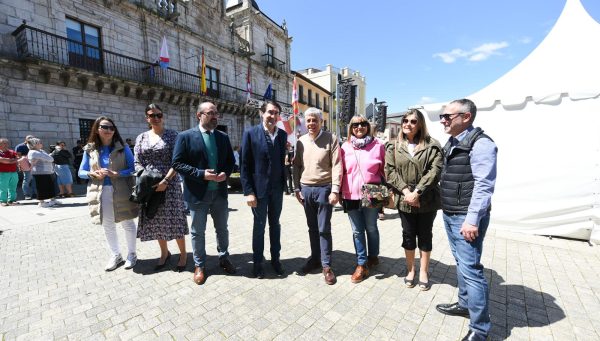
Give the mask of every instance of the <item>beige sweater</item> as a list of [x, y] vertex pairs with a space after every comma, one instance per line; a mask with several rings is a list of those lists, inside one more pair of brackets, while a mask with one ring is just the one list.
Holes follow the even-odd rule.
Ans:
[[342, 166], [339, 151], [339, 143], [337, 137], [329, 132], [324, 131], [313, 141], [309, 134], [302, 135], [296, 145], [293, 167], [294, 180], [295, 188], [301, 188], [301, 185], [316, 186], [332, 184], [332, 193], [339, 193], [339, 188], [341, 183], [342, 171]]

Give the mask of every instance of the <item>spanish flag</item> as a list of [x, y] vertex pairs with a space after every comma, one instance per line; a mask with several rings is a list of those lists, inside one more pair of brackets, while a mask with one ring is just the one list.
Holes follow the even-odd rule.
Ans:
[[201, 82], [200, 87], [201, 93], [202, 95], [206, 95], [207, 90], [206, 77], [206, 68], [204, 52], [204, 47], [202, 47], [201, 64]]

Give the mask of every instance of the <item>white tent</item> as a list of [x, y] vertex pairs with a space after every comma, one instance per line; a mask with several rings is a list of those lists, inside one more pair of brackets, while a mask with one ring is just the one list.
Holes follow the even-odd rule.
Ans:
[[[560, 236], [588, 240], [600, 243], [600, 46], [600, 24], [590, 17], [579, 0], [567, 0], [561, 16], [549, 34], [533, 52], [513, 69], [490, 85], [468, 97], [476, 103], [478, 111], [475, 123], [494, 139], [498, 147], [498, 175], [495, 194], [492, 200], [492, 218], [491, 227], [534, 234]], [[430, 132], [444, 144], [448, 137], [442, 131], [438, 120], [445, 103], [425, 105]]]

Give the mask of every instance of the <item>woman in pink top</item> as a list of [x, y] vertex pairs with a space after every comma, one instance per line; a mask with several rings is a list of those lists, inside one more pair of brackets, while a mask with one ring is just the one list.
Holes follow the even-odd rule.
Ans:
[[354, 237], [354, 243], [357, 256], [357, 267], [351, 278], [352, 283], [358, 283], [369, 277], [369, 268], [378, 264], [379, 244], [379, 234], [377, 223], [379, 209], [361, 207], [360, 202], [362, 185], [366, 183], [380, 184], [384, 178], [385, 149], [383, 144], [373, 137], [373, 130], [367, 119], [363, 116], [354, 116], [351, 120], [348, 127], [348, 140], [341, 146], [341, 157], [343, 168], [343, 172], [341, 189], [342, 195], [342, 204], [349, 217]]

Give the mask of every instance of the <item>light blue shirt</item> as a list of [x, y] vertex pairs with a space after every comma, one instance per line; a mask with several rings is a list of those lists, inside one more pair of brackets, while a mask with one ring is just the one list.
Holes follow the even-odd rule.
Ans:
[[[129, 147], [124, 147], [123, 149], [125, 156], [127, 168], [119, 171], [119, 176], [124, 177], [132, 176], [135, 171], [134, 162], [134, 157]], [[102, 146], [99, 151], [99, 164], [100, 168], [107, 168], [109, 164], [110, 160], [110, 153], [112, 152], [112, 148], [109, 146]], [[85, 152], [78, 173], [79, 177], [83, 179], [89, 179], [90, 163], [90, 158], [88, 152]], [[104, 178], [103, 185], [111, 185], [113, 184], [108, 176]]]
[[[474, 188], [465, 221], [470, 224], [478, 226], [482, 217], [486, 215], [491, 204], [491, 198], [495, 188], [497, 169], [497, 147], [492, 140], [485, 138], [480, 138], [475, 143], [470, 152], [470, 160], [471, 168], [474, 179]], [[464, 137], [475, 128], [471, 126], [454, 138], [450, 138], [451, 146], [450, 152]]]

